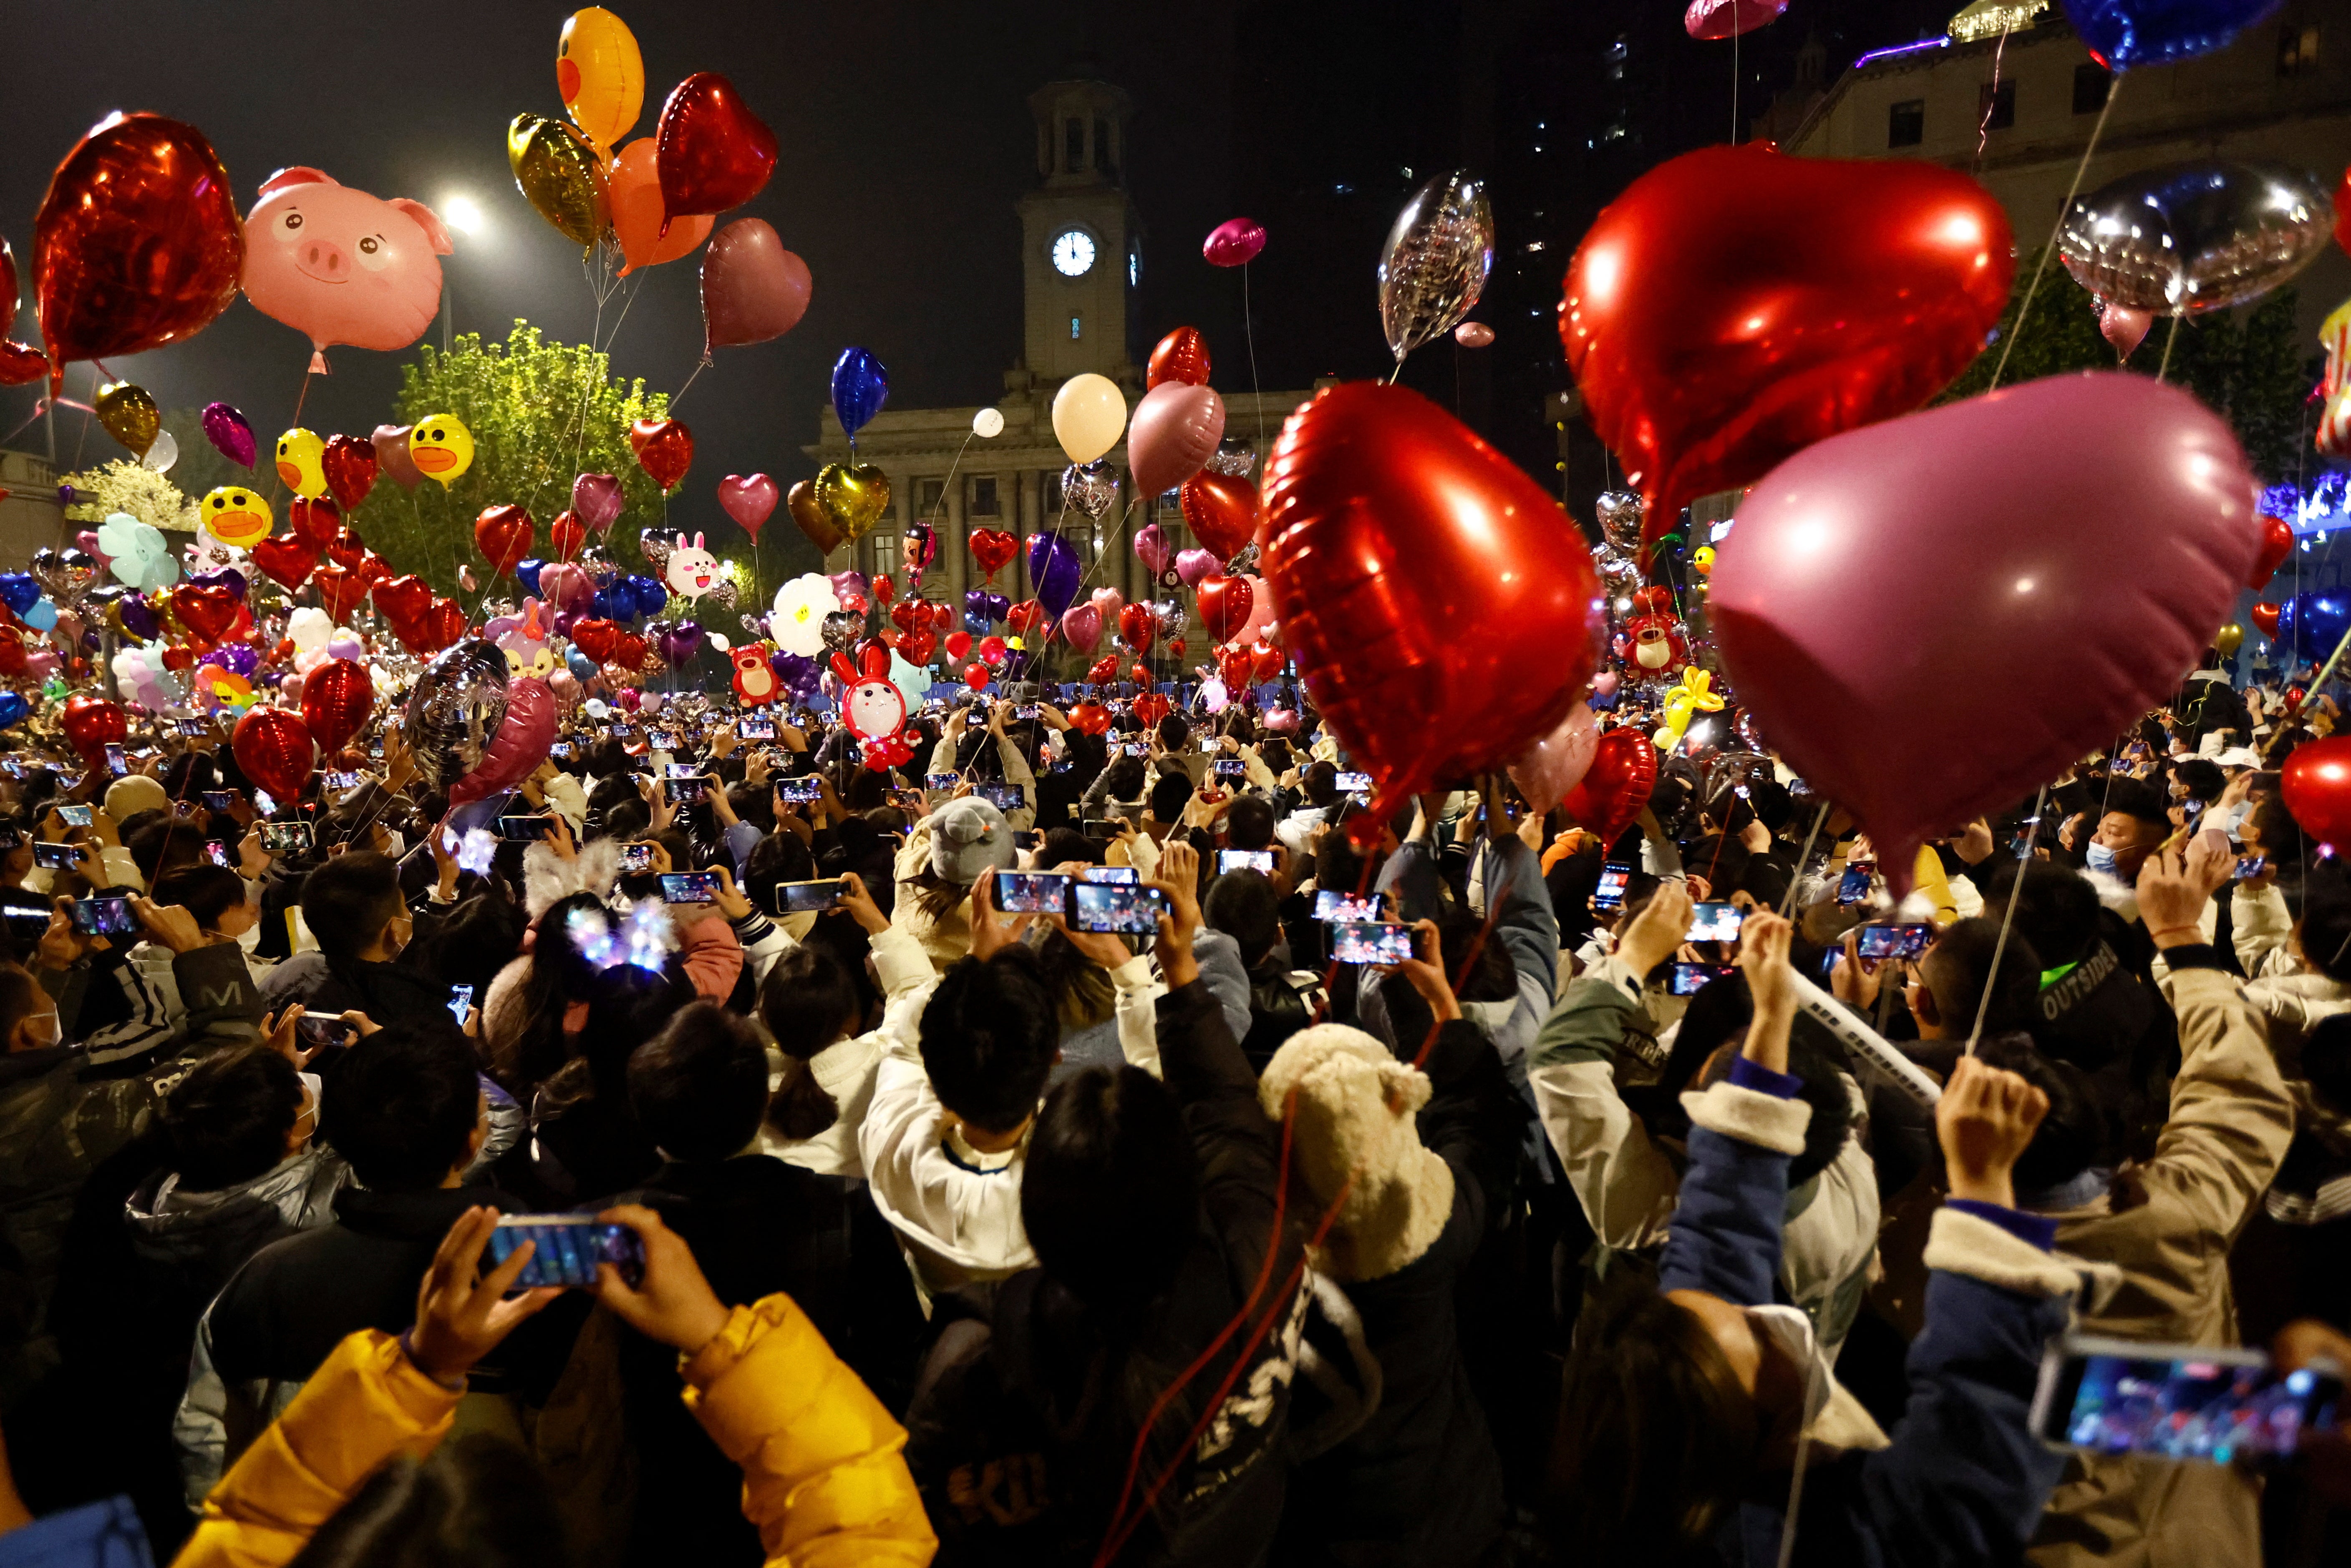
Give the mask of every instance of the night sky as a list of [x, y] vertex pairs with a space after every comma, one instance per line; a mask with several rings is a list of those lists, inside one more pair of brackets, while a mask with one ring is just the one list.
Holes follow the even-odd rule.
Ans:
[[[1019, 347], [1021, 300], [1016, 197], [1034, 183], [1034, 133], [1025, 95], [1082, 54], [1139, 99], [1129, 179], [1148, 204], [1143, 323], [1153, 332], [1192, 319], [1216, 337], [1238, 319], [1233, 279], [1199, 261], [1199, 237], [1227, 216], [1232, 25], [1228, 5], [994, 0], [920, 5], [623, 3], [613, 6], [636, 34], [646, 59], [646, 108], [632, 135], [649, 134], [670, 86], [697, 68], [726, 73], [781, 142], [778, 172], [755, 201], [721, 218], [764, 217], [813, 270], [813, 304], [795, 331], [772, 343], [722, 350], [679, 408], [698, 444], [673, 521], [726, 527], [712, 488], [729, 471], [804, 477], [831, 360], [848, 343], [870, 347], [891, 370], [893, 406], [916, 407], [993, 401]], [[179, 0], [41, 0], [14, 8], [20, 71], [0, 103], [0, 228], [27, 265], [33, 219], [51, 171], [85, 131], [111, 110], [150, 110], [191, 121], [209, 136], [231, 173], [240, 213], [277, 168], [304, 163], [380, 196], [410, 195], [438, 210], [450, 193], [470, 194], [490, 222], [443, 262], [454, 287], [455, 329], [501, 339], [517, 315], [566, 340], [585, 340], [594, 310], [575, 247], [538, 218], [517, 191], [505, 159], [505, 127], [517, 111], [562, 116], [553, 69], [559, 29], [574, 6], [515, 0], [426, 7]], [[240, 300], [192, 342], [110, 365], [171, 409], [224, 399], [245, 411], [264, 447], [288, 423], [308, 358], [307, 340]], [[693, 369], [702, 343], [695, 256], [652, 271], [613, 348], [616, 371], [674, 391]], [[388, 417], [406, 355], [339, 348], [308, 393], [302, 423], [321, 434], [365, 433]], [[68, 466], [121, 455], [103, 431], [61, 413], [58, 456]], [[0, 435], [27, 418], [38, 388], [0, 390]], [[14, 336], [37, 340], [30, 276]], [[88, 402], [95, 372], [77, 363], [67, 395]], [[805, 548], [780, 515], [767, 535]], [[37, 429], [0, 444], [43, 449]]]

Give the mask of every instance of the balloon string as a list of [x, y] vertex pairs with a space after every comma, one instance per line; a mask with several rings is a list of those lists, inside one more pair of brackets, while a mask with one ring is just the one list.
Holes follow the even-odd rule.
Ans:
[[2166, 379], [2168, 365], [2182, 319], [2182, 314], [2176, 313], [2172, 316], [2156, 380], [2161, 382]]
[[[1972, 1028], [1964, 1052], [1968, 1057], [1975, 1055], [1981, 1035], [2025, 877], [2025, 865], [2020, 862], [2016, 868], [2011, 894], [1997, 939]], [[2035, 822], [2043, 811], [2049, 787], [2043, 782], [2036, 796], [2033, 816]]]
[[1991, 80], [1991, 91], [1986, 98], [1983, 113], [1980, 120], [1978, 146], [1970, 168], [1971, 175], [1978, 170], [1988, 145], [1990, 120], [1996, 110], [2004, 47], [2011, 27], [2004, 25], [1996, 47]]
[[2064, 225], [2098, 143], [2124, 78], [2118, 74], [2110, 81], [2106, 97], [2077, 165], [2051, 231], [2049, 238], [2036, 258], [2036, 264], [2024, 298], [2003, 340], [2002, 352], [1986, 391], [1997, 389], [2016, 341], [2029, 317], [2029, 311], [2052, 253], [2056, 249]]
[[[685, 393], [704, 369], [708, 367], [713, 362], [711, 357], [705, 353], [675, 393], [672, 394], [669, 400], [669, 409], [673, 413]], [[850, 437], [850, 447], [853, 457], [855, 451], [854, 436]]]
[[1244, 261], [1241, 270], [1244, 287], [1244, 317], [1245, 335], [1251, 370], [1252, 390], [1259, 444], [1261, 449], [1265, 441], [1261, 390], [1254, 348], [1253, 319], [1250, 299], [1249, 264]]
[[1823, 801], [1802, 848], [1779, 913], [1782, 918], [1791, 917], [1812, 848], [1831, 810], [1831, 803]]

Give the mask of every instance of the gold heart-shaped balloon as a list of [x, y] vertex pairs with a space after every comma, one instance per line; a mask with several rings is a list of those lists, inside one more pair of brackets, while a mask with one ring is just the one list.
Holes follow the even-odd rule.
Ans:
[[871, 528], [891, 504], [891, 487], [886, 475], [877, 466], [865, 463], [849, 466], [832, 463], [820, 471], [815, 483], [816, 499], [820, 509], [846, 540], [853, 541]]
[[794, 483], [788, 493], [787, 505], [790, 516], [806, 537], [824, 554], [829, 555], [845, 542], [842, 534], [819, 504], [814, 481], [801, 480]]
[[129, 382], [112, 382], [100, 389], [94, 399], [94, 408], [100, 425], [141, 460], [155, 442], [160, 430], [160, 413], [154, 399], [143, 387]]

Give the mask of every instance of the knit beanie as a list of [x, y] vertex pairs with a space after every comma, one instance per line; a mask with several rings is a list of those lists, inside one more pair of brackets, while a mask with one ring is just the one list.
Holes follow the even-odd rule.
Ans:
[[158, 780], [145, 775], [132, 774], [115, 780], [109, 788], [104, 798], [106, 815], [118, 824], [141, 811], [169, 809], [172, 801]]
[[1432, 1096], [1431, 1081], [1361, 1030], [1324, 1023], [1292, 1035], [1276, 1052], [1260, 1077], [1259, 1100], [1268, 1115], [1279, 1123], [1289, 1111], [1295, 1090], [1292, 1172], [1319, 1207], [1325, 1209], [1353, 1176], [1316, 1266], [1341, 1282], [1361, 1282], [1392, 1274], [1416, 1261], [1439, 1237], [1453, 1207], [1453, 1173], [1443, 1158], [1421, 1145], [1414, 1117]]
[[962, 886], [974, 885], [987, 870], [1009, 868], [1016, 861], [1011, 831], [996, 806], [973, 795], [946, 802], [931, 818], [932, 870], [943, 880]]

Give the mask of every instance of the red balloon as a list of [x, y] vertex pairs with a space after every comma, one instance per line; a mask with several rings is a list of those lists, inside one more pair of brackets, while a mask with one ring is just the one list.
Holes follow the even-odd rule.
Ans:
[[516, 564], [528, 556], [535, 536], [534, 523], [526, 508], [510, 503], [486, 507], [477, 517], [475, 528], [478, 547], [492, 569], [501, 576], [512, 576]]
[[326, 441], [321, 464], [329, 489], [337, 504], [346, 512], [354, 510], [363, 502], [376, 480], [380, 465], [378, 453], [371, 440], [340, 434]]
[[413, 575], [404, 575], [379, 583], [372, 591], [373, 604], [396, 629], [403, 626], [414, 626], [430, 610], [434, 596], [428, 583]]
[[700, 280], [705, 327], [705, 354], [716, 347], [747, 345], [771, 340], [790, 330], [802, 318], [810, 303], [813, 279], [804, 260], [785, 248], [773, 228], [762, 219], [746, 218], [723, 227], [705, 248]]
[[1130, 603], [1121, 608], [1118, 619], [1118, 634], [1134, 652], [1146, 654], [1151, 651], [1156, 633], [1156, 620], [1148, 603]]
[[237, 723], [232, 737], [232, 754], [247, 779], [279, 800], [290, 801], [300, 796], [313, 772], [315, 753], [312, 734], [301, 717], [285, 708], [258, 706], [248, 711]]
[[1112, 724], [1113, 716], [1106, 706], [1092, 698], [1085, 698], [1071, 709], [1067, 716], [1071, 726], [1091, 736], [1099, 736], [1106, 732]]
[[1834, 434], [1916, 410], [1946, 386], [1979, 354], [2008, 300], [2013, 268], [2011, 225], [1995, 198], [1969, 176], [1921, 160], [1848, 161], [1789, 157], [1763, 144], [1698, 149], [1648, 171], [1602, 213], [1571, 260], [1558, 326], [1596, 433], [1617, 454], [1647, 501], [1644, 544], [1676, 528], [1680, 510], [1692, 497], [1751, 483], [1789, 455]]
[[622, 629], [618, 623], [606, 619], [591, 618], [575, 622], [570, 634], [572, 643], [599, 665], [612, 662]]
[[1591, 765], [1578, 783], [1562, 799], [1561, 806], [1582, 826], [1610, 843], [1633, 822], [1650, 798], [1656, 777], [1657, 754], [1651, 738], [1634, 728], [1619, 727], [1599, 737]]
[[961, 631], [949, 632], [943, 643], [950, 661], [962, 661], [969, 652], [974, 641], [970, 633]]
[[2277, 634], [2278, 623], [2282, 606], [2278, 603], [2257, 601], [2250, 609], [2249, 617], [2264, 636], [2273, 637]]
[[[1196, 327], [1181, 327], [1166, 334], [1154, 349], [1148, 360], [1146, 391], [1170, 381], [1196, 386], [1207, 386], [1210, 378], [1210, 359], [1203, 338]], [[0, 330], [5, 330], [5, 323], [0, 323]]]
[[1019, 549], [1019, 540], [1010, 531], [1000, 529], [978, 528], [971, 531], [968, 537], [968, 546], [973, 559], [981, 568], [985, 577], [990, 579], [1010, 560]]
[[1227, 576], [1219, 573], [1202, 580], [1196, 589], [1201, 622], [1214, 642], [1222, 643], [1238, 636], [1248, 622], [1254, 606], [1254, 580], [1246, 576]]
[[663, 106], [656, 129], [656, 165], [664, 212], [662, 233], [681, 217], [723, 212], [748, 201], [765, 186], [776, 164], [779, 149], [774, 132], [745, 106], [730, 81], [717, 73], [697, 72], [679, 83]]
[[287, 535], [266, 538], [252, 547], [250, 553], [253, 559], [267, 575], [289, 591], [298, 588], [308, 580], [318, 563], [318, 553], [297, 536]]
[[337, 752], [366, 726], [373, 708], [376, 690], [367, 667], [348, 659], [335, 658], [315, 668], [303, 684], [301, 698], [302, 715], [310, 735], [323, 753]]
[[122, 707], [111, 701], [82, 694], [69, 698], [59, 719], [59, 727], [83, 759], [94, 766], [102, 757], [105, 745], [122, 742], [127, 733], [127, 720]]
[[1044, 618], [1043, 607], [1038, 601], [1031, 599], [1011, 606], [1004, 617], [1009, 631], [1016, 634], [1024, 634], [1033, 626], [1042, 625]]
[[1230, 692], [1237, 694], [1252, 685], [1251, 676], [1252, 659], [1249, 651], [1238, 646], [1221, 650], [1217, 655], [1217, 669], [1219, 677]]
[[235, 621], [239, 605], [237, 598], [225, 585], [183, 582], [171, 590], [170, 601], [172, 613], [190, 632], [209, 644], [218, 643]]
[[899, 632], [897, 646], [900, 654], [907, 663], [917, 665], [927, 665], [936, 649], [937, 633], [926, 627]]
[[1086, 678], [1089, 683], [1099, 685], [1111, 683], [1116, 679], [1118, 671], [1118, 662], [1115, 655], [1104, 655], [1093, 663], [1089, 668]]
[[2334, 193], [2333, 203], [2336, 217], [2335, 235], [2339, 246], [2347, 253], [2351, 253], [2351, 167], [2346, 167], [2343, 179]]
[[632, 451], [643, 468], [664, 492], [675, 486], [690, 468], [694, 449], [692, 433], [683, 423], [671, 419], [653, 420], [643, 419], [632, 422], [629, 438]]
[[583, 548], [589, 538], [588, 530], [575, 511], [566, 508], [550, 521], [550, 544], [559, 560], [569, 560]]
[[350, 568], [335, 562], [317, 567], [311, 580], [319, 592], [323, 606], [332, 619], [339, 622], [346, 621], [361, 603], [367, 601], [375, 580]]
[[1587, 687], [1604, 626], [1589, 547], [1555, 499], [1485, 442], [1419, 394], [1398, 387], [1357, 382], [1325, 391], [1290, 419], [1267, 465], [1264, 572], [1286, 647], [1347, 750], [1375, 780], [1375, 818], [1412, 793], [1503, 766], [1553, 732]]
[[325, 554], [338, 564], [356, 571], [371, 553], [362, 540], [354, 530], [346, 527], [338, 530], [325, 546]]
[[208, 141], [193, 126], [149, 113], [115, 114], [95, 126], [57, 169], [36, 219], [34, 261], [38, 316], [50, 359], [50, 397], [60, 396], [67, 361], [130, 356], [191, 337], [221, 314], [236, 297], [244, 255], [243, 225], [234, 206], [229, 175]]
[[[0, 342], [0, 385], [25, 385], [47, 373], [48, 367], [47, 357], [38, 348], [16, 342]], [[18, 277], [13, 252], [5, 237], [0, 237], [0, 338], [4, 338], [14, 321], [18, 303]]]
[[2258, 518], [2262, 528], [2262, 546], [2244, 585], [2249, 589], [2257, 591], [2265, 588], [2278, 569], [2291, 554], [2295, 542], [2295, 536], [2291, 523], [2285, 518], [2265, 514]]
[[546, 758], [555, 734], [559, 705], [547, 682], [537, 678], [518, 678], [508, 683], [506, 716], [475, 768], [451, 785], [447, 796], [452, 806], [481, 799], [521, 782]]
[[984, 664], [973, 663], [965, 669], [963, 677], [967, 686], [973, 690], [979, 690], [987, 685], [992, 678], [991, 673]]
[[288, 503], [288, 524], [290, 531], [313, 551], [324, 552], [342, 528], [340, 509], [328, 498], [297, 497]]
[[1251, 672], [1254, 684], [1262, 685], [1271, 681], [1280, 674], [1287, 662], [1286, 656], [1280, 650], [1261, 643], [1253, 646], [1249, 651], [1252, 661]]
[[1222, 560], [1228, 560], [1254, 538], [1259, 524], [1259, 492], [1245, 477], [1207, 470], [1197, 473], [1183, 483], [1177, 495], [1186, 522], [1201, 544]]
[[2283, 769], [2282, 794], [2288, 811], [2305, 833], [2339, 852], [2351, 848], [2351, 737], [2336, 736], [2301, 744], [2289, 754]]
[[1130, 674], [1135, 685], [1147, 687], [1151, 683], [1151, 673], [1146, 665], [1140, 662], [1136, 662], [1130, 666]]

